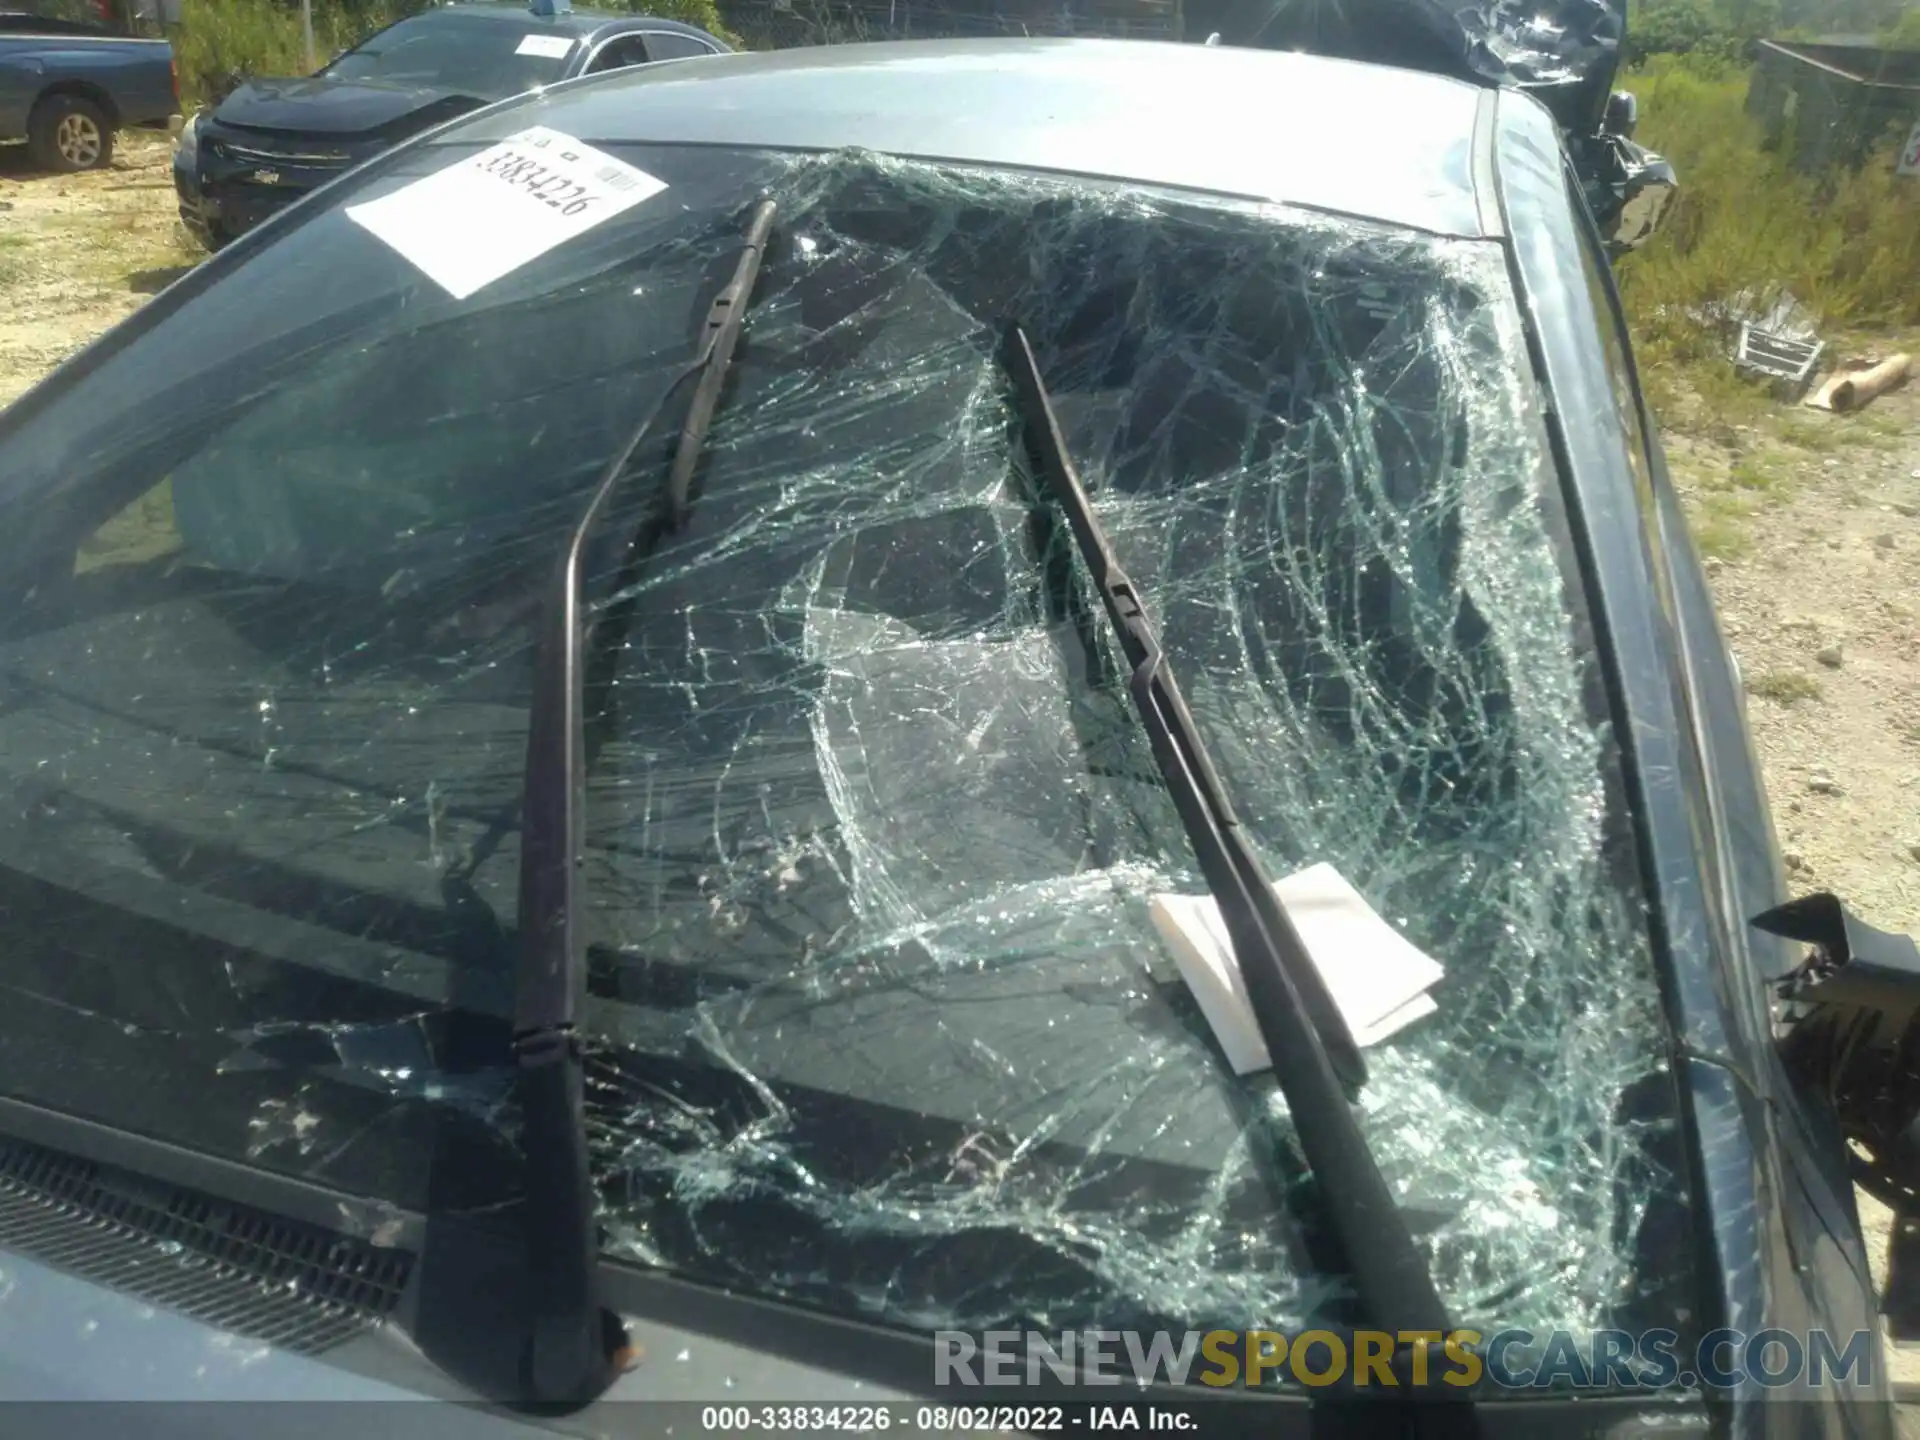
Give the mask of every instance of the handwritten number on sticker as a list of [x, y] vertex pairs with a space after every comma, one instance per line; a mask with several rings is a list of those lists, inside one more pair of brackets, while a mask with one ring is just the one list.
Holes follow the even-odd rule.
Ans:
[[[585, 213], [599, 197], [588, 194], [585, 187], [551, 170], [540, 162], [507, 149], [480, 165], [481, 171], [538, 200], [568, 218]], [[536, 140], [535, 145], [543, 145], [545, 140]]]
[[667, 188], [662, 181], [568, 134], [533, 126], [367, 203], [346, 206], [347, 217], [405, 258], [456, 299], [464, 299], [608, 219], [628, 211]]

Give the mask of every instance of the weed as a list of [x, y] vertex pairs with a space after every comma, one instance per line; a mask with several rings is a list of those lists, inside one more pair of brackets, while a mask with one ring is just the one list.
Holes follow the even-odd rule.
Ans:
[[1776, 428], [1781, 439], [1802, 449], [1822, 453], [1838, 449], [1848, 437], [1835, 424], [1794, 416], [1780, 418]]
[[1689, 310], [1745, 292], [1763, 303], [1787, 290], [1830, 321], [1862, 316], [1893, 324], [1920, 324], [1920, 187], [1895, 174], [1892, 154], [1875, 155], [1857, 171], [1810, 176], [1793, 171], [1782, 156], [1765, 147], [1759, 124], [1745, 113], [1746, 73], [1690, 65], [1674, 57], [1656, 57], [1631, 81], [1643, 106], [1639, 137], [1678, 166], [1681, 191], [1658, 238], [1621, 265], [1621, 288], [1641, 331], [1678, 345], [1720, 353], [1720, 337], [1707, 335]]
[[28, 237], [20, 234], [0, 234], [0, 285], [8, 285], [20, 279], [27, 272], [23, 253], [28, 248]]
[[1776, 670], [1756, 676], [1747, 682], [1746, 687], [1750, 693], [1783, 705], [1790, 705], [1802, 700], [1816, 700], [1822, 697], [1823, 691], [1818, 681], [1798, 671]]
[[[308, 73], [300, 9], [269, 0], [185, 0], [181, 25], [172, 38], [186, 112], [217, 102], [240, 81], [262, 76], [294, 76]], [[312, 17], [316, 60], [320, 63], [401, 16], [403, 9], [381, 0], [349, 6], [314, 4]]]
[[1907, 422], [1897, 413], [1884, 410], [1866, 410], [1847, 415], [1839, 422], [1855, 443], [1879, 449], [1902, 448], [1907, 440]]
[[[1654, 57], [1629, 80], [1642, 108], [1638, 138], [1675, 162], [1681, 188], [1661, 230], [1643, 249], [1621, 261], [1618, 275], [1649, 397], [1663, 424], [1730, 443], [1734, 426], [1760, 424], [1779, 410], [1765, 390], [1737, 374], [1728, 357], [1729, 336], [1709, 309], [1740, 297], [1762, 309], [1789, 292], [1829, 327], [1847, 321], [1894, 325], [1920, 324], [1920, 185], [1895, 174], [1892, 153], [1874, 155], [1858, 171], [1803, 176], [1765, 146], [1759, 124], [1745, 113], [1746, 72], [1736, 67], [1671, 55]], [[1815, 425], [1800, 421], [1786, 438], [1809, 449], [1831, 449]]]
[[1703, 556], [1725, 559], [1736, 559], [1747, 553], [1750, 544], [1743, 521], [1753, 513], [1753, 502], [1744, 495], [1727, 491], [1715, 491], [1702, 494], [1693, 508], [1695, 513], [1694, 536], [1697, 548]]
[[1731, 483], [1740, 489], [1762, 493], [1773, 490], [1780, 478], [1778, 471], [1764, 461], [1748, 459], [1738, 462], [1733, 466], [1729, 476]]
[[1743, 530], [1730, 521], [1708, 516], [1693, 525], [1693, 537], [1698, 551], [1705, 558], [1733, 560], [1744, 556], [1750, 548], [1750, 543]]

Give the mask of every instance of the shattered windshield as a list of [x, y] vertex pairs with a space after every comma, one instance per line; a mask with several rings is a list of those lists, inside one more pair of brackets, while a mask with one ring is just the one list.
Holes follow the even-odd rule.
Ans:
[[[876, 159], [616, 146], [667, 191], [457, 302], [336, 210], [315, 214], [0, 433], [0, 574], [15, 597], [0, 637], [1, 924], [0, 1087], [12, 1095], [409, 1207], [490, 1203], [518, 1185], [506, 1049], [534, 610], [598, 471], [688, 358], [756, 193], [774, 194], [780, 216], [685, 527], [634, 562], [610, 544], [593, 556], [587, 837], [591, 1141], [611, 1253], [746, 1291], [911, 1327], [1293, 1327], [1336, 1300], [1278, 1096], [1227, 1068], [1148, 918], [1153, 895], [1205, 891], [1100, 626], [1062, 598], [1064, 551], [1043, 551], [1012, 467], [1018, 434], [995, 345], [1008, 318], [1026, 327], [1100, 517], [1145, 597], [1249, 837], [1276, 876], [1326, 860], [1447, 971], [1435, 1013], [1371, 1051], [1362, 1125], [1460, 1323], [1546, 1329], [1673, 1321], [1679, 1179], [1665, 1168], [1674, 1106], [1617, 771], [1501, 250], [1346, 219], [1061, 179]], [[642, 523], [677, 419], [637, 459], [607, 536]], [[423, 150], [370, 183], [379, 191], [448, 161]]]

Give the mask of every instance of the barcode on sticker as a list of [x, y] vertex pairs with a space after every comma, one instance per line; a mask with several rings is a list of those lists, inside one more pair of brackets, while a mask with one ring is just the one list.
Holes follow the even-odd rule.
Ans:
[[601, 167], [595, 172], [595, 178], [612, 189], [626, 191], [634, 188], [639, 178], [634, 172], [621, 167], [608, 165]]

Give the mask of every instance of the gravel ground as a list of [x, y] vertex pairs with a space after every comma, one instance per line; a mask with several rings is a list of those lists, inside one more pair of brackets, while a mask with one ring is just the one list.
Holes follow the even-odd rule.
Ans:
[[[1875, 404], [1877, 444], [1850, 442], [1822, 455], [1818, 427], [1840, 424], [1802, 407], [1792, 423], [1812, 427], [1813, 450], [1753, 437], [1736, 455], [1708, 442], [1669, 441], [1678, 482], [1696, 510], [1716, 492], [1721, 472], [1761, 454], [1771, 484], [1740, 524], [1736, 553], [1707, 562], [1725, 633], [1747, 685], [1749, 726], [1760, 754], [1783, 853], [1797, 891], [1832, 890], [1877, 928], [1920, 933], [1920, 386], [1910, 385]], [[1895, 1380], [1920, 1386], [1920, 1298], [1907, 1298], [1888, 1327]], [[1863, 1191], [1858, 1200], [1885, 1307], [1896, 1217]], [[1920, 1257], [1920, 1227], [1904, 1227], [1902, 1291], [1913, 1290]], [[1911, 336], [1898, 347], [1920, 353]], [[1906, 1426], [1920, 1438], [1920, 1419]]]
[[129, 314], [200, 254], [178, 222], [169, 168], [169, 143], [163, 134], [123, 132], [111, 169], [72, 176], [41, 175], [30, 169], [23, 146], [0, 146], [0, 405], [4, 405], [87, 341]]

